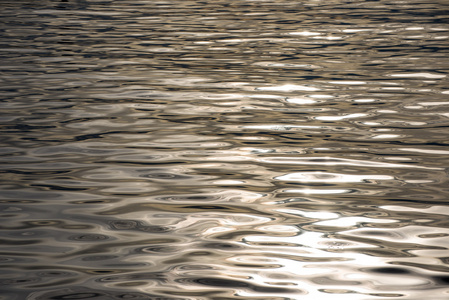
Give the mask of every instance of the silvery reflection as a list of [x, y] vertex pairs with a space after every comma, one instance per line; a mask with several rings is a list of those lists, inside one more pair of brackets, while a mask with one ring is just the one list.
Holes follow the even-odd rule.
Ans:
[[447, 299], [448, 267], [448, 164], [447, 135], [448, 115], [447, 10], [441, 1], [420, 0], [398, 1], [304, 1], [262, 0], [210, 1], [72, 0], [18, 1], [2, 0], [0, 4], [1, 110], [0, 170], [2, 181], [0, 196], [1, 246], [0, 298], [7, 300], [88, 299], [158, 299], [195, 300], [218, 299], [302, 300]]

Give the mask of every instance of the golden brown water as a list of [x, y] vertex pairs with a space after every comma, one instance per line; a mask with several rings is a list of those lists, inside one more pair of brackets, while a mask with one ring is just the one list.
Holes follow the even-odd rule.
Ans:
[[0, 209], [0, 300], [96, 299], [209, 300], [247, 299], [268, 300], [449, 300], [449, 199], [448, 170], [449, 164], [448, 3], [436, 0], [380, 1], [308, 0], [149, 1], [125, 0], [0, 1], [1, 176]]

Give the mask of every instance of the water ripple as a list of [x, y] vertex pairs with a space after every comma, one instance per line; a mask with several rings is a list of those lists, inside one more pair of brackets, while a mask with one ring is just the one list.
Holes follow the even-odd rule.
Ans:
[[227, 299], [294, 300], [298, 299], [349, 300], [448, 298], [448, 153], [448, 42], [447, 9], [442, 2], [426, 0], [394, 1], [305, 1], [265, 0], [207, 1], [75, 0], [17, 1], [2, 0], [1, 4], [0, 71], [0, 121], [3, 135], [0, 144], [0, 216], [4, 221], [0, 226], [1, 300], [94, 299], [155, 299], [188, 300]]

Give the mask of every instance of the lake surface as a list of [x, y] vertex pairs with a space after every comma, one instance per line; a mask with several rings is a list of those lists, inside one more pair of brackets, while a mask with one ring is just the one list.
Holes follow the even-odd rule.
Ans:
[[449, 2], [441, 0], [356, 0], [238, 0], [216, 1], [72, 0], [62, 1], [0, 0], [1, 177], [0, 208], [0, 300], [92, 299], [215, 300], [245, 299], [272, 300], [393, 300], [449, 300]]

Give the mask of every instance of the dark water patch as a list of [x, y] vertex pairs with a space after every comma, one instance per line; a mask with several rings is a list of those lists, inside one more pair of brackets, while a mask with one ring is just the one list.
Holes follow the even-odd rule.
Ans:
[[171, 231], [171, 228], [167, 227], [146, 225], [142, 223], [138, 223], [134, 221], [118, 220], [120, 221], [111, 221], [110, 223], [112, 228], [116, 230], [135, 230], [152, 233], [165, 233]]
[[199, 247], [207, 249], [213, 249], [227, 251], [234, 251], [239, 249], [243, 249], [243, 247], [237, 244], [227, 243], [220, 243], [216, 242], [214, 243], [210, 243], [204, 244]]
[[93, 241], [105, 240], [109, 239], [109, 237], [105, 235], [101, 234], [83, 234], [81, 235], [70, 236], [69, 239], [69, 240], [80, 241], [84, 241], [88, 242]]
[[374, 268], [370, 270], [369, 271], [377, 273], [386, 274], [410, 274], [411, 272], [405, 269], [401, 268], [387, 267], [383, 267], [385, 268]]
[[138, 253], [153, 253], [160, 254], [165, 255], [163, 254], [171, 255], [171, 253], [176, 253], [182, 250], [180, 249], [182, 248], [171, 246], [148, 246], [150, 247], [146, 247], [134, 249], [135, 252]]

